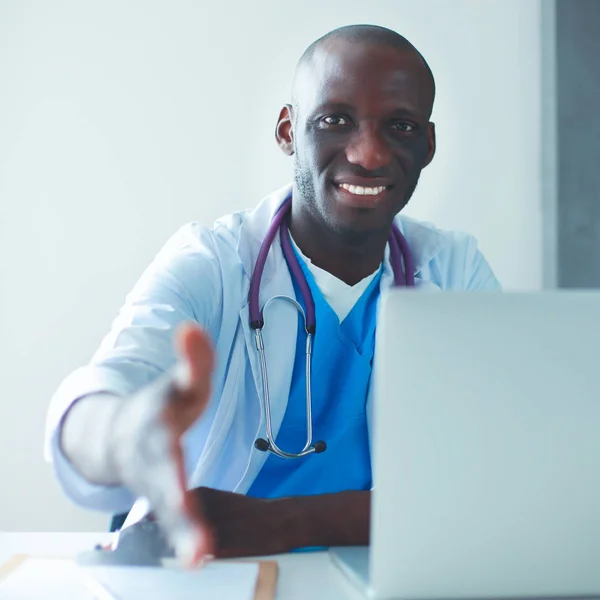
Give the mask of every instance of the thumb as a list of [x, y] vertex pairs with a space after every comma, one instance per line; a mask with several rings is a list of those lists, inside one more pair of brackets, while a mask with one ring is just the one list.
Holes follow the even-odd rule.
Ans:
[[186, 322], [177, 333], [177, 344], [179, 352], [183, 360], [184, 369], [178, 381], [181, 391], [198, 393], [202, 395], [208, 395], [211, 377], [214, 365], [214, 354], [211, 343], [206, 334], [196, 325]]
[[214, 362], [214, 354], [210, 341], [206, 335], [197, 325], [186, 324], [178, 330], [176, 337], [176, 344], [182, 359], [174, 374], [174, 393], [165, 407], [163, 417], [177, 438], [185, 432], [201, 415], [209, 401], [211, 378]]

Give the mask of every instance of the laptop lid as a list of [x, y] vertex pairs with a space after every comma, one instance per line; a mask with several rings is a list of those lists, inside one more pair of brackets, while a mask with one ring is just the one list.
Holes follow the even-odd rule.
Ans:
[[375, 366], [374, 493], [370, 563], [370, 583], [375, 596], [417, 599], [600, 595], [600, 294], [589, 292], [561, 292], [534, 294], [462, 293], [429, 294], [393, 289], [382, 299]]

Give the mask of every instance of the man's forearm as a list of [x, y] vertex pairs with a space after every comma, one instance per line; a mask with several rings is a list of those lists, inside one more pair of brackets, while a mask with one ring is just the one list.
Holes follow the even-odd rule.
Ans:
[[283, 498], [274, 502], [276, 513], [281, 519], [286, 544], [290, 549], [311, 546], [324, 546], [365, 545], [369, 543], [370, 525], [371, 491], [348, 491], [332, 494]]

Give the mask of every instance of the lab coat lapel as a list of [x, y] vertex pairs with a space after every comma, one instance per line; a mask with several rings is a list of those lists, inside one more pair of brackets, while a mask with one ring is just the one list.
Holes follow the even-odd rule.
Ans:
[[[439, 287], [432, 282], [422, 277], [421, 271], [438, 253], [442, 246], [443, 237], [437, 230], [425, 227], [420, 223], [408, 217], [398, 215], [395, 219], [395, 224], [406, 239], [414, 261], [415, 289], [419, 291], [440, 291]], [[371, 382], [367, 398], [366, 409], [367, 425], [369, 440], [369, 446], [372, 457], [373, 447], [372, 449], [374, 435], [373, 428], [373, 413], [374, 397], [376, 393], [375, 384], [375, 362], [377, 358], [375, 353], [373, 361]], [[393, 286], [393, 274], [389, 258], [389, 249], [386, 250], [380, 287], [380, 296]]]
[[[288, 184], [266, 197], [251, 211], [245, 214], [240, 229], [237, 247], [237, 252], [248, 280], [251, 278], [260, 248], [274, 216], [281, 204], [292, 193], [292, 185]], [[260, 287], [266, 286], [280, 265], [280, 261], [283, 257], [279, 244], [274, 242], [272, 249], [269, 253], [263, 275], [263, 283]]]

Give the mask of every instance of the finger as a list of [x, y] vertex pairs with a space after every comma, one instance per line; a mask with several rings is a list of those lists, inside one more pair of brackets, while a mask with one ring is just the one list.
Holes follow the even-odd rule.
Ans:
[[188, 388], [207, 396], [214, 364], [214, 353], [211, 342], [206, 334], [197, 326], [190, 323], [185, 323], [179, 330], [177, 336], [177, 343], [179, 352], [184, 360], [187, 372], [187, 380]]
[[174, 388], [165, 407], [164, 418], [171, 429], [178, 436], [182, 435], [202, 414], [210, 397], [210, 384], [214, 361], [214, 353], [210, 341], [204, 332], [194, 324], [185, 324], [178, 330], [176, 338], [178, 349], [183, 359], [174, 375]]
[[195, 564], [211, 551], [210, 533], [205, 529], [198, 507], [194, 512], [194, 507], [186, 500], [187, 490], [183, 456], [180, 439], [171, 428], [165, 426], [159, 410], [155, 411], [150, 403], [142, 403], [143, 397], [132, 397], [129, 401], [140, 405], [131, 409], [133, 417], [137, 413], [138, 419], [127, 419], [125, 423], [129, 436], [123, 436], [120, 446], [123, 450], [118, 456], [122, 481], [136, 496], [147, 498], [166, 537], [178, 556], [187, 565]]
[[147, 498], [159, 525], [178, 559], [186, 566], [194, 566], [212, 554], [212, 537], [201, 516], [199, 507], [192, 504], [188, 499], [190, 493], [187, 489], [182, 450], [177, 438], [163, 427], [150, 432], [147, 444], [152, 446], [144, 454], [146, 459], [138, 472], [137, 479], [133, 488], [140, 495]]
[[213, 537], [203, 517], [200, 505], [195, 500], [191, 491], [187, 487], [182, 448], [178, 439], [173, 436], [171, 447], [174, 462], [177, 473], [177, 481], [182, 493], [180, 510], [189, 521], [189, 530], [186, 539], [176, 540], [176, 553], [185, 561], [188, 566], [194, 566], [204, 559], [213, 554]]
[[[151, 385], [124, 401], [113, 427], [114, 460], [123, 483], [137, 497], [147, 498], [171, 544], [181, 558], [188, 564], [195, 563], [211, 551], [211, 533], [204, 527], [200, 512], [187, 498], [187, 489], [183, 455], [178, 427], [165, 423], [165, 406], [172, 406], [171, 398], [181, 395], [174, 388], [171, 376], [159, 379]], [[175, 422], [177, 411], [171, 409], [170, 415]]]

